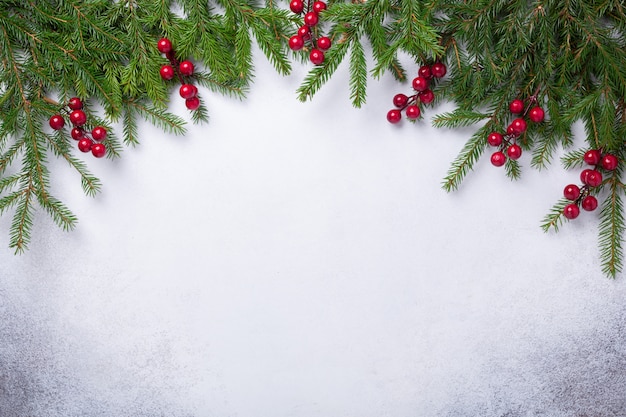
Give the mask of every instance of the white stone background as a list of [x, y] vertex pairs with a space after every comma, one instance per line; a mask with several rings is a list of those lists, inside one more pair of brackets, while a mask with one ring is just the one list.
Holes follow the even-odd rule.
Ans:
[[[53, 162], [54, 192], [81, 218], [77, 230], [68, 233], [56, 228], [45, 214], [38, 211], [30, 251], [16, 257], [7, 247], [10, 216], [0, 217], [0, 416], [5, 417], [218, 417], [626, 416], [626, 280], [622, 274], [615, 281], [601, 275], [597, 247], [597, 214], [584, 213], [557, 233], [543, 233], [538, 224], [568, 183], [577, 181], [578, 173], [564, 171], [557, 162], [542, 173], [530, 168], [530, 155], [522, 156], [523, 178], [513, 183], [484, 156], [458, 192], [448, 194], [439, 187], [447, 169], [471, 132], [430, 128], [429, 117], [450, 108], [449, 104], [426, 110], [424, 121], [393, 126], [384, 120], [394, 94], [408, 90], [388, 77], [370, 81], [367, 104], [359, 110], [350, 105], [346, 64], [311, 102], [300, 103], [294, 94], [308, 67], [297, 65], [291, 77], [278, 76], [262, 57], [256, 61], [256, 80], [247, 99], [240, 101], [200, 91], [212, 117], [209, 125], [189, 126], [188, 134], [176, 138], [148, 125], [141, 125], [141, 146], [127, 150], [119, 161], [85, 159], [105, 185], [96, 199], [83, 196], [77, 175], [61, 162]], [[174, 92], [171, 110], [186, 117], [188, 113]]]

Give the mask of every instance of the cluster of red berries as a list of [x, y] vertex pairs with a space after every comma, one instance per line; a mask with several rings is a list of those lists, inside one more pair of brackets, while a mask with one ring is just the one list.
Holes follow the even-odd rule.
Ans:
[[197, 87], [193, 84], [184, 79], [193, 75], [194, 71], [194, 66], [192, 62], [188, 60], [178, 61], [171, 41], [167, 38], [161, 38], [157, 44], [158, 50], [166, 56], [170, 63], [162, 65], [160, 70], [160, 74], [163, 80], [169, 81], [177, 77], [181, 85], [179, 89], [179, 94], [185, 101], [186, 107], [190, 110], [196, 110], [200, 105], [200, 101], [197, 95], [198, 91]]
[[294, 51], [301, 50], [307, 42], [310, 42], [311, 48], [309, 55], [309, 59], [313, 64], [318, 65], [323, 64], [325, 57], [324, 52], [330, 48], [332, 43], [330, 38], [325, 36], [317, 37], [312, 29], [318, 25], [321, 12], [327, 9], [327, 4], [323, 1], [318, 1], [312, 2], [308, 0], [305, 11], [305, 3], [301, 0], [292, 0], [290, 3], [290, 8], [292, 12], [299, 15], [304, 13], [303, 21], [304, 25], [299, 28], [297, 34], [292, 36], [289, 40], [289, 47]]
[[424, 65], [419, 68], [417, 77], [413, 79], [412, 84], [415, 94], [408, 96], [402, 93], [396, 94], [393, 98], [393, 103], [396, 108], [389, 110], [387, 114], [387, 120], [391, 123], [395, 124], [401, 121], [403, 110], [408, 119], [413, 120], [419, 118], [421, 114], [420, 103], [427, 104], [431, 103], [434, 99], [434, 94], [430, 87], [431, 80], [434, 78], [440, 78], [444, 77], [447, 71], [447, 67], [442, 62], [437, 62], [430, 65]]
[[[77, 97], [73, 97], [68, 101], [67, 106], [62, 108], [61, 111], [67, 114], [72, 125], [73, 126], [70, 133], [72, 138], [78, 142], [77, 146], [79, 150], [85, 153], [91, 152], [94, 157], [100, 158], [106, 155], [106, 146], [101, 141], [105, 140], [108, 131], [102, 126], [96, 126], [89, 132], [86, 126], [87, 118], [86, 114], [83, 110], [83, 102]], [[65, 125], [65, 119], [61, 113], [52, 116], [49, 120], [50, 127], [55, 130], [62, 130]]]
[[602, 184], [603, 176], [601, 170], [612, 171], [616, 169], [618, 165], [618, 159], [615, 155], [608, 153], [604, 153], [599, 149], [591, 149], [585, 153], [584, 160], [587, 165], [593, 166], [593, 169], [587, 168], [582, 171], [580, 175], [580, 179], [583, 185], [570, 184], [565, 187], [563, 194], [566, 199], [572, 201], [564, 207], [563, 212], [564, 216], [570, 220], [577, 218], [580, 212], [579, 206], [586, 211], [594, 211], [598, 206], [598, 202], [595, 196], [590, 194], [592, 188], [597, 187]]
[[500, 148], [491, 155], [491, 163], [495, 166], [499, 167], [506, 163], [507, 157], [512, 160], [516, 160], [520, 158], [522, 154], [522, 149], [517, 143], [517, 138], [526, 131], [528, 126], [525, 117], [527, 116], [530, 121], [536, 123], [541, 123], [545, 117], [545, 113], [543, 109], [537, 105], [537, 100], [535, 96], [529, 98], [529, 104], [527, 107], [522, 99], [514, 99], [509, 105], [509, 109], [512, 114], [518, 116], [508, 126], [505, 133], [493, 132], [488, 135], [487, 141], [491, 146]]

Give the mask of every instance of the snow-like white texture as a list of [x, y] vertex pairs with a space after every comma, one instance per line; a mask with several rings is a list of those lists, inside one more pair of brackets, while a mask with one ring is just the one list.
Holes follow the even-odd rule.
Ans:
[[[538, 224], [567, 184], [579, 176], [556, 165], [543, 173], [529, 169], [529, 155], [523, 155], [524, 179], [512, 183], [484, 157], [459, 191], [448, 195], [440, 187], [441, 178], [471, 132], [431, 129], [427, 120], [393, 127], [384, 119], [394, 93], [408, 91], [387, 77], [370, 83], [368, 104], [358, 111], [349, 104], [345, 66], [311, 102], [298, 103], [294, 93], [306, 69], [282, 79], [261, 59], [250, 98], [240, 103], [201, 91], [211, 115], [210, 125], [192, 126], [184, 137], [167, 136], [149, 125], [141, 126], [142, 144], [117, 161], [85, 159], [106, 185], [95, 200], [82, 196], [77, 176], [61, 162], [54, 166], [56, 195], [71, 206], [82, 221], [77, 230], [65, 234], [40, 212], [29, 252], [16, 257], [6, 247], [9, 216], [0, 218], [0, 404], [1, 417], [279, 417], [626, 416], [626, 282], [623, 275], [612, 281], [601, 275], [596, 242], [597, 214], [584, 213], [557, 233], [543, 234]], [[173, 96], [173, 111], [186, 114], [180, 98]], [[446, 107], [425, 110], [426, 117]]]

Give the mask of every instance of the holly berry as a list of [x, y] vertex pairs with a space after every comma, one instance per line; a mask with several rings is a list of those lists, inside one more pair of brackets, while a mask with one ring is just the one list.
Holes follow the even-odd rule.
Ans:
[[305, 41], [310, 40], [311, 38], [311, 32], [310, 27], [305, 25], [300, 27], [297, 34]]
[[68, 103], [68, 107], [72, 110], [79, 110], [83, 108], [83, 103], [81, 99], [77, 97], [73, 97], [69, 99]]
[[157, 46], [158, 50], [162, 53], [167, 53], [171, 51], [172, 51], [172, 43], [169, 39], [165, 38], [162, 38], [158, 41]]
[[419, 76], [415, 78], [414, 78], [412, 82], [412, 85], [415, 91], [423, 91], [427, 89], [429, 83], [427, 79], [423, 77]]
[[441, 78], [444, 77], [447, 71], [446, 65], [440, 62], [436, 62], [438, 63], [434, 63], [431, 67], [432, 75], [437, 78]]
[[495, 147], [501, 145], [503, 141], [503, 135], [497, 132], [493, 132], [488, 135], [487, 140], [489, 144], [490, 145]]
[[416, 105], [411, 105], [406, 108], [406, 114], [407, 118], [412, 119], [418, 119], [421, 113], [420, 108]]
[[187, 99], [194, 97], [197, 93], [197, 89], [194, 85], [190, 84], [183, 84], [179, 89], [179, 93], [182, 98]]
[[524, 108], [524, 103], [523, 101], [519, 99], [514, 99], [509, 105], [509, 109], [511, 113], [515, 114], [519, 114], [523, 112]]
[[516, 132], [514, 127], [511, 123], [507, 128], [507, 135], [518, 136], [519, 134], [520, 133]]
[[404, 94], [401, 93], [397, 94], [393, 97], [393, 103], [396, 107], [401, 108], [402, 108], [406, 105], [408, 101], [408, 97]]
[[588, 175], [594, 170], [588, 169], [584, 169], [580, 174], [580, 179], [583, 184], [587, 184], [587, 179]]
[[304, 45], [304, 40], [301, 36], [297, 35], [293, 35], [289, 40], [289, 46], [291, 50], [296, 51], [302, 49]]
[[564, 189], [563, 194], [565, 198], [569, 200], [574, 201], [580, 196], [580, 189], [577, 185], [573, 184], [568, 184]]
[[571, 220], [577, 218], [580, 212], [579, 208], [575, 203], [571, 203], [571, 204], [566, 205], [563, 210], [563, 213], [565, 217]]
[[188, 109], [194, 111], [192, 110], [196, 110], [200, 105], [200, 101], [198, 97], [196, 96], [186, 99], [185, 104]]
[[527, 130], [527, 124], [525, 120], [522, 118], [516, 118], [511, 124], [512, 129], [516, 134], [520, 134]]
[[387, 119], [390, 123], [394, 124], [399, 122], [402, 118], [402, 115], [399, 109], [393, 109], [388, 111], [387, 115]]
[[107, 130], [103, 127], [101, 126], [97, 126], [92, 129], [91, 134], [92, 138], [97, 141], [100, 141], [105, 139], [107, 134]]
[[303, 20], [305, 25], [309, 26], [309, 27], [317, 25], [319, 21], [319, 16], [317, 13], [313, 12], [309, 12], [307, 13], [306, 13]]
[[324, 36], [317, 38], [317, 48], [322, 51], [326, 51], [326, 50], [330, 49], [332, 43], [330, 38]]
[[82, 128], [78, 127], [73, 127], [75, 128], [72, 128], [70, 133], [72, 138], [77, 141], [83, 138], [84, 136], [84, 131]]
[[431, 66], [427, 65], [423, 65], [425, 66], [421, 66], [418, 71], [418, 75], [424, 78], [429, 79], [433, 77]]
[[51, 116], [49, 120], [49, 124], [51, 128], [55, 130], [60, 130], [64, 128], [65, 122], [64, 118], [60, 114], [56, 114], [52, 116]]
[[425, 104], [427, 104], [431, 103], [434, 99], [434, 94], [431, 89], [426, 89], [419, 94], [420, 101]]
[[504, 165], [506, 161], [506, 157], [504, 153], [500, 151], [495, 151], [491, 156], [491, 162], [494, 166], [499, 167]]
[[169, 64], [161, 65], [160, 74], [163, 80], [170, 80], [174, 78], [175, 74], [174, 68], [170, 65]]
[[312, 49], [309, 56], [310, 60], [313, 64], [318, 65], [322, 64], [324, 61], [324, 53], [318, 49]]
[[522, 149], [519, 145], [515, 144], [511, 144], [507, 149], [507, 154], [510, 159], [515, 160], [519, 159], [521, 157], [522, 153]]
[[78, 148], [80, 151], [85, 153], [90, 151], [92, 146], [93, 146], [93, 142], [91, 139], [87, 138], [83, 138], [79, 140], [78, 144]]
[[592, 171], [588, 173], [586, 177], [586, 184], [590, 186], [591, 187], [595, 187], [599, 186], [602, 182], [603, 178], [601, 173], [600, 172], [595, 170], [590, 170]]
[[91, 146], [91, 152], [93, 156], [97, 158], [101, 158], [105, 156], [106, 152], [106, 147], [104, 144], [100, 143], [96, 143]]
[[615, 170], [617, 168], [618, 164], [618, 159], [615, 155], [611, 154], [605, 154], [601, 161], [601, 166], [605, 169], [609, 171]]
[[592, 211], [596, 209], [598, 206], [598, 202], [595, 196], [587, 195], [581, 202], [581, 206], [584, 210], [588, 211]]
[[299, 0], [292, 0], [290, 3], [290, 8], [292, 12], [296, 14], [300, 14], [303, 10], [304, 9], [304, 5], [303, 1]]
[[75, 110], [70, 113], [70, 119], [71, 123], [75, 126], [81, 126], [85, 124], [87, 119], [85, 114], [84, 111], [80, 110]]
[[193, 74], [194, 70], [194, 66], [192, 62], [187, 60], [183, 61], [179, 64], [179, 69], [180, 73], [184, 76], [190, 76]]
[[315, 1], [313, 4], [312, 8], [315, 13], [319, 13], [327, 9], [327, 5], [325, 2], [321, 1]]
[[543, 121], [545, 116], [545, 112], [544, 111], [541, 107], [537, 106], [535, 106], [529, 111], [528, 116], [531, 121], [535, 123], [539, 123]]
[[584, 161], [589, 165], [593, 165], [593, 166], [597, 165], [600, 161], [601, 157], [601, 153], [598, 149], [593, 149], [588, 151], [584, 154]]

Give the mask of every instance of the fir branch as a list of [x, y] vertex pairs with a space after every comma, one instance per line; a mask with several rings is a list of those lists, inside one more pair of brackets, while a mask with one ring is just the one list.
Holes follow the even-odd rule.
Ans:
[[490, 131], [488, 124], [481, 128], [468, 139], [457, 157], [452, 163], [450, 168], [444, 178], [442, 186], [445, 190], [449, 192], [457, 189], [467, 174], [472, 170], [474, 165], [478, 160], [484, 151], [486, 146], [486, 138]]
[[485, 120], [491, 118], [490, 114], [483, 113], [471, 110], [457, 108], [451, 112], [441, 113], [434, 116], [432, 120], [432, 126], [439, 128], [455, 128], [472, 126]]
[[564, 198], [561, 198], [558, 202], [553, 205], [549, 212], [542, 221], [541, 227], [544, 232], [548, 232], [549, 230], [553, 230], [558, 233], [559, 227], [564, 223], [564, 217], [563, 210], [567, 204], [571, 203], [571, 201]]
[[354, 106], [358, 108], [364, 104], [366, 99], [367, 75], [367, 68], [366, 59], [362, 44], [359, 42], [353, 42], [350, 52], [350, 56], [349, 69], [350, 79], [349, 83], [351, 92], [350, 98]]
[[623, 237], [626, 230], [626, 225], [624, 219], [624, 207], [621, 194], [624, 188], [624, 184], [619, 181], [618, 177], [614, 175], [605, 182], [609, 189], [609, 195], [603, 203], [601, 208], [599, 232], [599, 245], [602, 270], [606, 275], [614, 278], [616, 274], [622, 271], [623, 265]]

